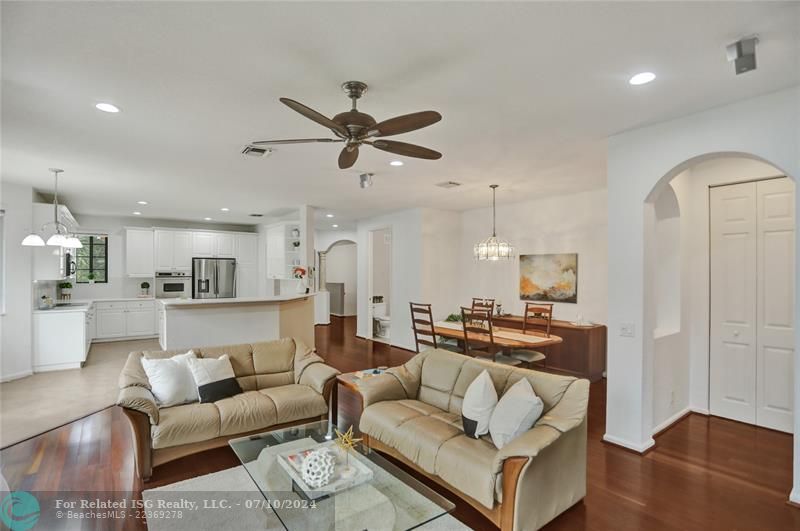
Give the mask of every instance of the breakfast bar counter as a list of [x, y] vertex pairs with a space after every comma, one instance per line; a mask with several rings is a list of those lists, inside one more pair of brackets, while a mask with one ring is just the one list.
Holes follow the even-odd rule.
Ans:
[[298, 295], [205, 299], [159, 299], [159, 342], [163, 349], [181, 349], [195, 347], [256, 342], [287, 337], [294, 337], [301, 340], [310, 347], [314, 348], [314, 307], [313, 294]]

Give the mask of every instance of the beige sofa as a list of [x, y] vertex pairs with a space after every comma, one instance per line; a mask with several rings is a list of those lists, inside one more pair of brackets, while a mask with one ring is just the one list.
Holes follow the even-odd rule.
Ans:
[[[583, 498], [586, 491], [586, 419], [589, 391], [588, 380], [505, 366], [439, 349], [433, 349], [418, 354], [404, 365], [389, 369], [388, 374], [373, 377], [359, 383], [364, 405], [359, 427], [372, 448], [391, 455], [459, 495], [503, 530], [532, 531], [541, 527]], [[488, 370], [499, 396], [520, 379], [527, 378], [536, 393], [544, 401], [544, 412], [534, 427], [498, 451], [488, 435], [474, 440], [463, 433], [461, 414], [462, 399], [468, 386], [484, 369]]]
[[163, 408], [157, 406], [140, 358], [166, 358], [186, 351], [162, 351], [134, 352], [130, 354], [119, 378], [120, 390], [117, 403], [122, 408], [131, 424], [134, 439], [137, 473], [144, 481], [150, 478], [153, 467], [193, 453], [225, 445], [231, 438], [326, 418], [328, 413], [328, 402], [335, 377], [339, 372], [299, 341], [290, 338], [274, 341], [216, 347], [192, 348], [199, 357], [217, 357], [228, 353], [236, 377], [244, 393], [212, 403], [193, 403]]

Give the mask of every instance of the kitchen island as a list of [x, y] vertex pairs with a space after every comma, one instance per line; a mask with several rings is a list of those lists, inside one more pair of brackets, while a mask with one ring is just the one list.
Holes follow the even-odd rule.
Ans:
[[299, 295], [210, 299], [159, 299], [159, 341], [162, 349], [187, 349], [195, 347], [250, 343], [287, 337], [293, 337], [302, 341], [310, 347], [314, 348], [314, 305], [313, 294]]

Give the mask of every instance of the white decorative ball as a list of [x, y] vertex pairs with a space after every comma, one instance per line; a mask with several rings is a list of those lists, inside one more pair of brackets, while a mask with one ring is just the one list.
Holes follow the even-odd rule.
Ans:
[[330, 452], [328, 448], [323, 448], [314, 451], [307, 455], [302, 464], [301, 471], [304, 482], [311, 488], [319, 488], [328, 484], [334, 472], [335, 462], [335, 457]]

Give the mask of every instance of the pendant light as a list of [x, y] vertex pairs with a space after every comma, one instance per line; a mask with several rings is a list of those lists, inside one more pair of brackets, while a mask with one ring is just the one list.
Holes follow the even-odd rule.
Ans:
[[496, 190], [499, 186], [494, 184], [489, 186], [492, 190], [492, 204], [493, 224], [491, 237], [474, 245], [474, 259], [481, 261], [491, 261], [508, 260], [514, 257], [514, 247], [507, 241], [496, 238]]
[[[70, 248], [82, 248], [83, 246], [79, 239], [75, 235], [71, 234], [68, 228], [58, 220], [58, 175], [64, 171], [61, 169], [51, 168], [49, 169], [54, 175], [54, 199], [53, 203], [54, 213], [54, 221], [45, 223], [41, 228], [39, 232], [44, 232], [45, 228], [51, 225], [55, 226], [55, 233], [50, 236], [46, 242], [46, 246], [56, 246]], [[21, 244], [24, 246], [44, 246], [45, 242], [39, 233], [33, 232], [24, 238]]]

